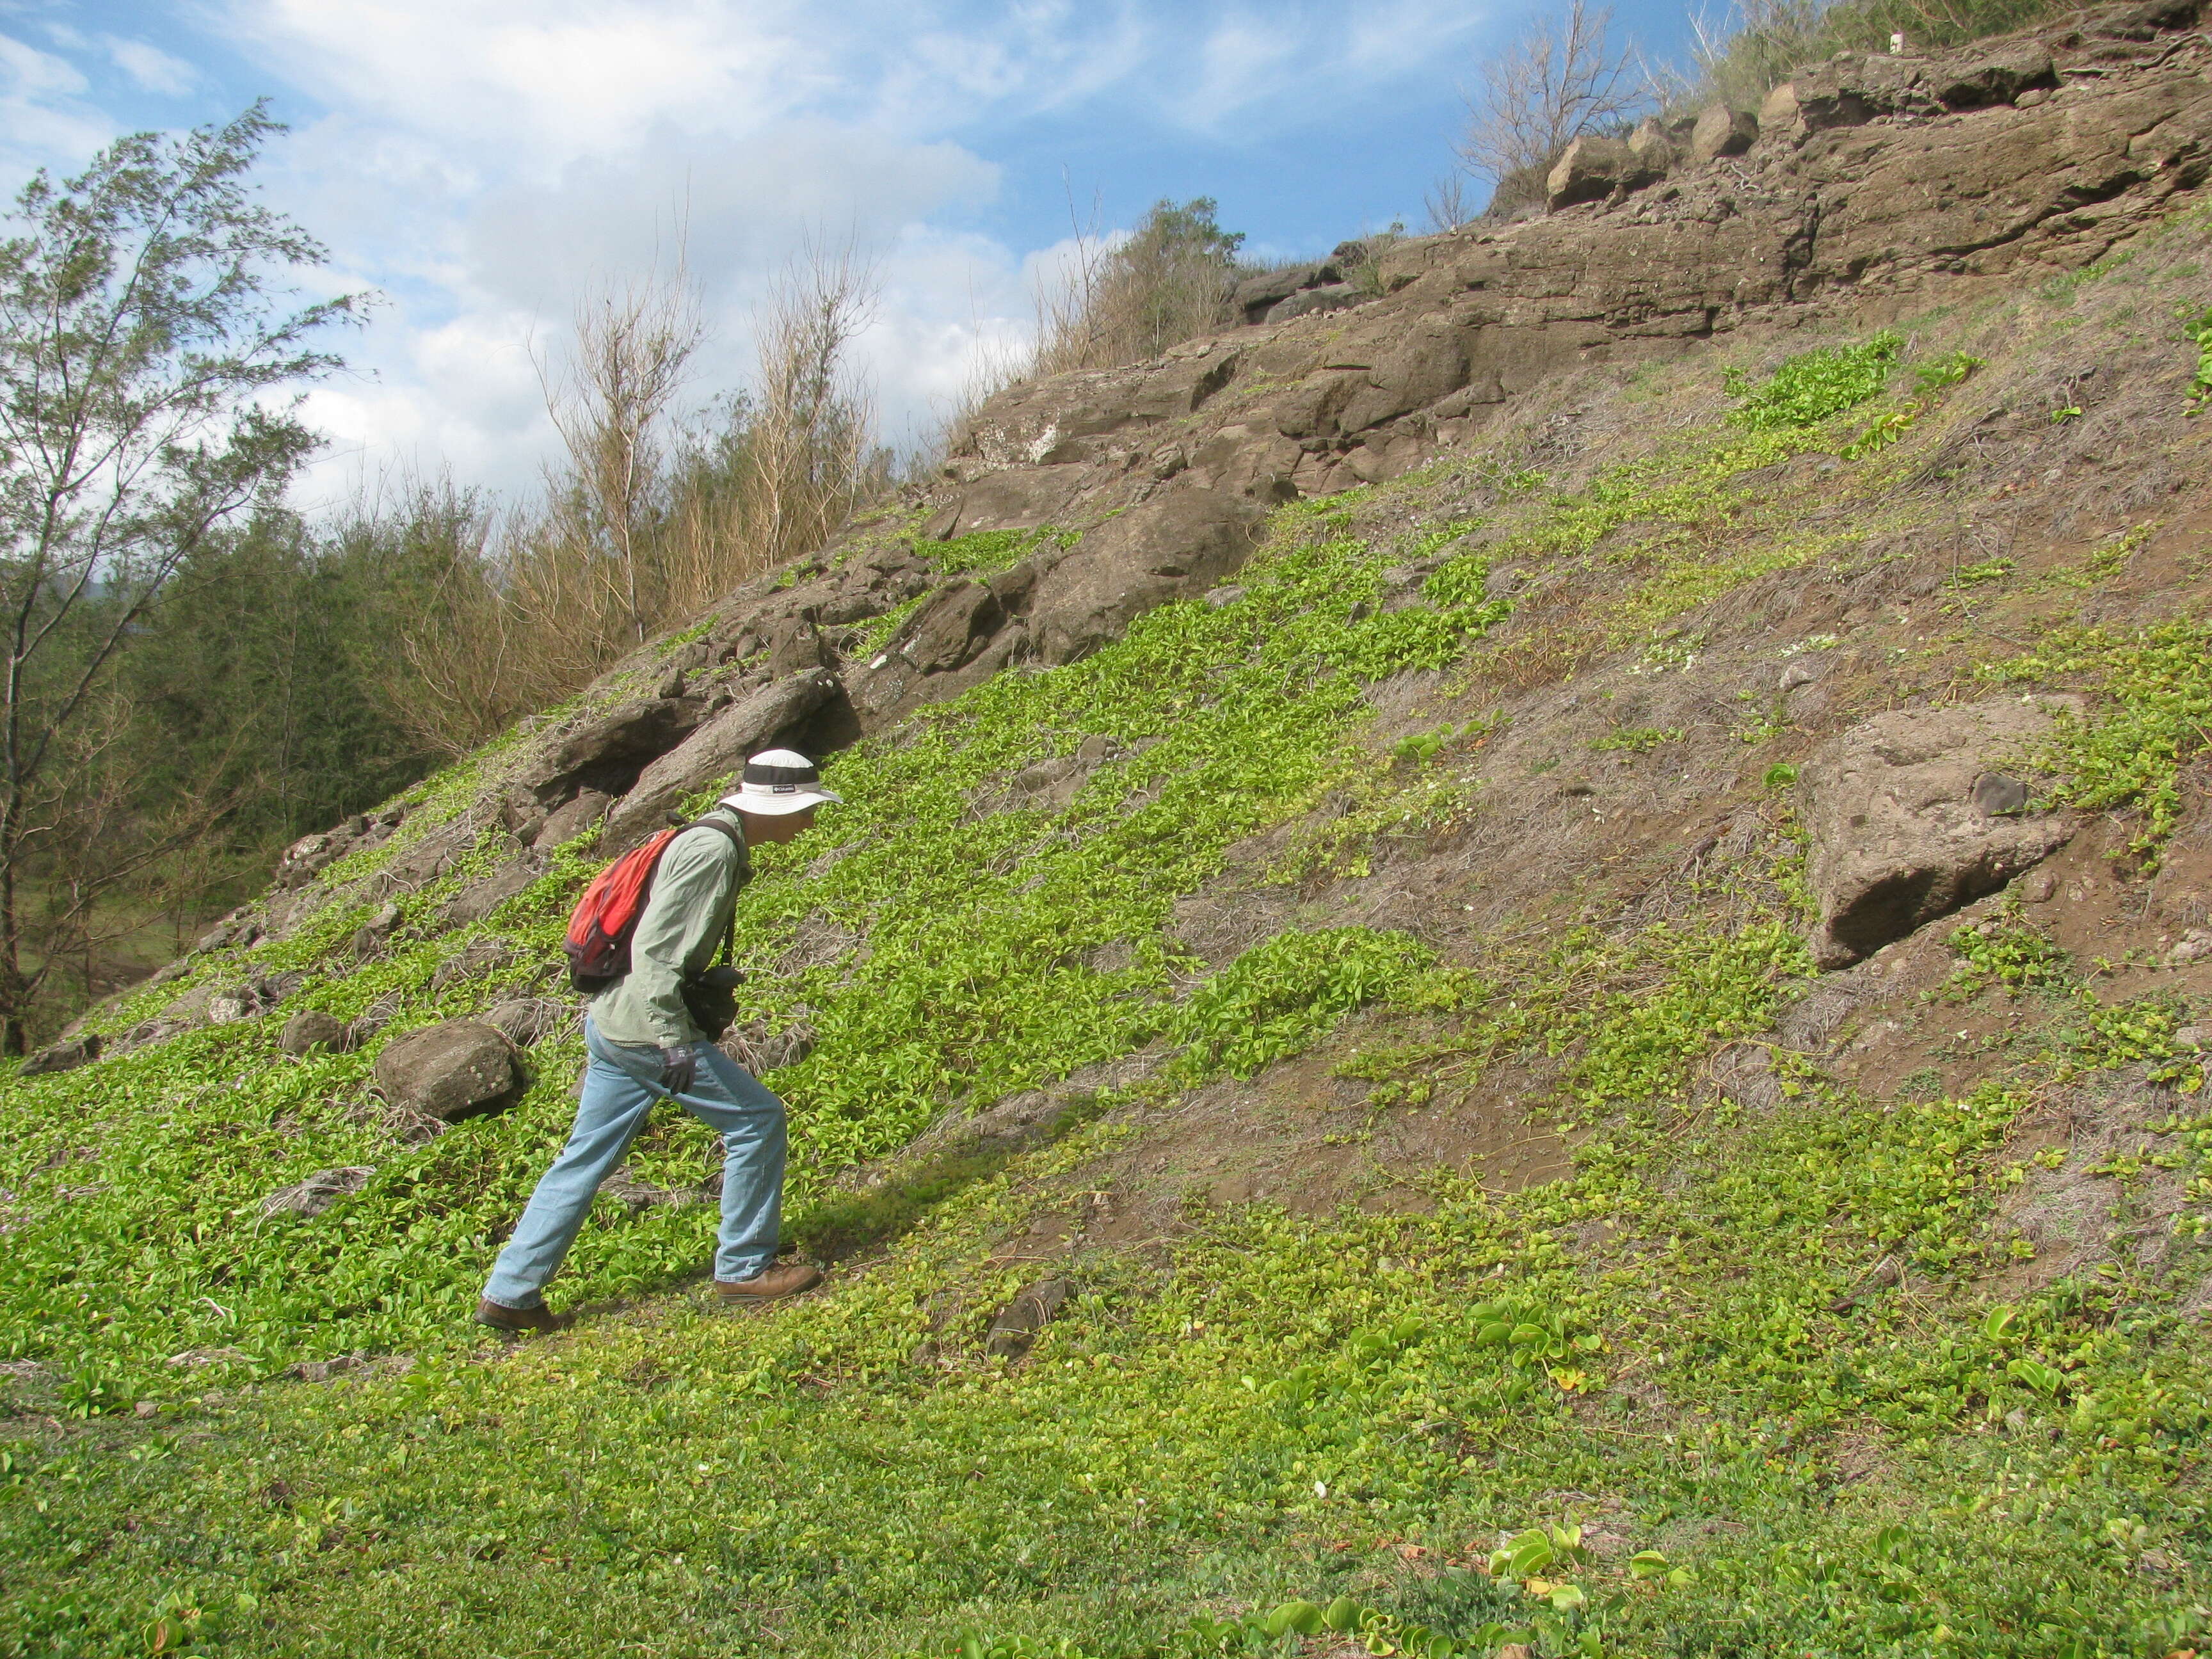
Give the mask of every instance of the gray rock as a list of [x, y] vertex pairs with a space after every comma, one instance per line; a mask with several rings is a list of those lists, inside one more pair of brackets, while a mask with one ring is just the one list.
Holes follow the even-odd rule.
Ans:
[[601, 836], [602, 850], [612, 854], [625, 850], [663, 825], [682, 797], [732, 776], [751, 754], [769, 747], [843, 692], [837, 676], [817, 667], [763, 687], [706, 724], [682, 744], [647, 768], [628, 795], [610, 813]]
[[1431, 404], [1468, 386], [1473, 363], [1474, 334], [1449, 318], [1427, 319], [1378, 356], [1366, 377], [1366, 384], [1351, 392], [1336, 419], [1342, 433], [1364, 431]]
[[537, 879], [538, 872], [519, 860], [502, 866], [468, 886], [441, 908], [441, 925], [446, 930], [472, 925], [485, 919], [507, 901], [521, 894]]
[[1995, 817], [2017, 815], [2027, 809], [2031, 798], [2031, 791], [2026, 783], [1998, 773], [1985, 773], [1976, 780], [1972, 793], [1974, 805], [1986, 817]]
[[449, 1122], [504, 1109], [520, 1096], [523, 1085], [512, 1043], [500, 1030], [477, 1020], [458, 1018], [407, 1033], [390, 1042], [377, 1058], [374, 1074], [388, 1100]]
[[1204, 595], [1204, 601], [1210, 608], [1221, 609], [1235, 604], [1244, 597], [1248, 590], [1243, 585], [1229, 584], [1214, 588]]
[[72, 1070], [89, 1063], [99, 1057], [102, 1049], [102, 1039], [97, 1033], [88, 1033], [70, 1041], [55, 1043], [31, 1056], [21, 1064], [18, 1075], [26, 1077], [54, 1073]]
[[1011, 781], [1012, 787], [1018, 793], [1034, 793], [1046, 789], [1066, 778], [1077, 769], [1074, 761], [1065, 758], [1052, 758], [1033, 763], [1016, 773]]
[[1990, 763], [2014, 755], [2049, 732], [2054, 708], [2080, 708], [2079, 698], [2002, 699], [1948, 709], [1896, 711], [1870, 720], [1833, 739], [1803, 770], [1800, 785], [1812, 842], [1809, 876], [1820, 915], [1811, 939], [1815, 959], [1824, 969], [1845, 966], [1996, 888], [2064, 844], [2073, 831], [2066, 820], [2050, 816], [1991, 816], [1977, 787], [1990, 772]]
[[[969, 484], [954, 503], [927, 527], [932, 538], [946, 539], [982, 531], [1033, 528], [1057, 522], [1087, 479], [1089, 469], [1079, 465], [1033, 465], [994, 471]], [[1057, 458], [1048, 455], [1032, 457], [1035, 461], [1049, 461]]]
[[1936, 97], [1948, 108], [1961, 109], [2010, 102], [2024, 90], [2054, 88], [2058, 81], [2051, 52], [2039, 42], [2029, 41], [2006, 46], [1990, 52], [1964, 55], [1948, 59], [1932, 83]]
[[990, 585], [964, 579], [949, 585], [927, 602], [901, 631], [890, 648], [923, 674], [946, 673], [965, 665], [981, 653], [1006, 619], [1006, 609]]
[[1585, 135], [1569, 144], [1546, 179], [1547, 204], [1554, 210], [1610, 197], [1616, 190], [1635, 190], [1656, 180], [1664, 174], [1664, 167], [1650, 157], [1639, 155], [1622, 140]]
[[1066, 1279], [1055, 1278], [1041, 1280], [1024, 1289], [994, 1318], [987, 1340], [988, 1351], [995, 1357], [1015, 1359], [1026, 1353], [1042, 1328], [1058, 1314], [1066, 1299], [1071, 1287]]
[[1231, 303], [1249, 325], [1261, 322], [1273, 307], [1302, 290], [1340, 281], [1340, 272], [1331, 264], [1295, 265], [1254, 276], [1239, 283], [1232, 292]]
[[1668, 127], [1655, 118], [1647, 117], [1636, 126], [1626, 141], [1631, 153], [1648, 167], [1662, 174], [1673, 167], [1680, 154], [1678, 147]]
[[361, 930], [379, 939], [387, 939], [396, 931], [404, 919], [403, 912], [396, 902], [387, 902], [378, 909]]
[[1143, 502], [1087, 534], [1073, 550], [1040, 580], [1032, 605], [1030, 629], [1044, 661], [1058, 664], [1073, 661], [1121, 635], [1137, 617], [1172, 599], [1207, 591], [1242, 566], [1256, 544], [1260, 512], [1249, 503], [1216, 491], [1194, 488], [1171, 490]]
[[595, 789], [586, 789], [549, 814], [535, 835], [532, 845], [540, 849], [551, 849], [596, 831], [601, 820], [613, 803], [613, 798]]
[[318, 1171], [300, 1182], [270, 1194], [261, 1201], [260, 1213], [265, 1218], [286, 1212], [309, 1218], [322, 1213], [341, 1199], [361, 1192], [374, 1172], [372, 1166], [345, 1166]]
[[1744, 153], [1756, 142], [1759, 131], [1759, 118], [1748, 112], [1735, 110], [1717, 103], [1705, 109], [1698, 117], [1690, 138], [1691, 158], [1699, 164]]
[[484, 1016], [484, 1022], [501, 1032], [520, 1047], [531, 1047], [569, 1016], [571, 1011], [567, 1005], [544, 999], [526, 997], [507, 999], [493, 1005]]
[[1284, 323], [1302, 316], [1352, 308], [1375, 296], [1363, 293], [1352, 284], [1340, 283], [1302, 290], [1280, 301], [1267, 311], [1264, 320], [1270, 325]]
[[352, 1046], [349, 1026], [333, 1016], [320, 1010], [304, 1010], [293, 1015], [286, 1023], [278, 1036], [278, 1047], [285, 1053], [303, 1057], [319, 1048], [337, 1053]]

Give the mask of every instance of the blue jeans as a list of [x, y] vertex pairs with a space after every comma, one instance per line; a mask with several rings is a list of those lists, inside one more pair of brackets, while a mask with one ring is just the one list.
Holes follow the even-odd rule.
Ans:
[[752, 1279], [772, 1264], [777, 1247], [787, 1145], [785, 1107], [780, 1099], [709, 1042], [692, 1045], [700, 1066], [690, 1092], [674, 1096], [659, 1083], [662, 1063], [658, 1048], [608, 1043], [587, 1018], [584, 1030], [589, 1057], [574, 1127], [566, 1145], [536, 1187], [483, 1292], [487, 1300], [516, 1310], [535, 1309], [581, 1228], [601, 1184], [617, 1169], [658, 1100], [671, 1099], [721, 1133], [725, 1154], [715, 1278], [727, 1282]]

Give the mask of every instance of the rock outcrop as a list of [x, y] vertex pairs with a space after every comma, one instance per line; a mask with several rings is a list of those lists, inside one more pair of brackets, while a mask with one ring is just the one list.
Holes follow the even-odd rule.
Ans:
[[[601, 852], [618, 851], [665, 823], [681, 799], [726, 778], [752, 750], [782, 744], [821, 755], [1014, 666], [1074, 662], [1158, 605], [1198, 597], [1235, 574], [1267, 507], [1390, 480], [1472, 441], [1500, 410], [1559, 374], [1695, 352], [1719, 335], [1817, 317], [1965, 302], [2023, 276], [2081, 270], [2212, 174], [2212, 40], [2193, 31], [2203, 0], [2152, 0], [1942, 53], [1845, 54], [1779, 87], [1758, 115], [1724, 106], [1571, 146], [1551, 176], [1553, 213], [1425, 238], [1343, 245], [1326, 260], [1253, 277], [1236, 291], [1230, 325], [1146, 362], [1021, 383], [986, 401], [955, 435], [939, 476], [805, 559], [744, 585], [684, 636], [635, 653], [576, 711], [528, 731], [466, 812], [413, 838], [364, 881], [367, 896], [404, 898], [506, 836], [513, 846], [441, 918], [450, 927], [482, 922], [553, 848], [599, 828]], [[216, 950], [291, 933], [324, 898], [323, 870], [400, 828], [404, 807], [305, 838], [286, 854], [274, 896], [227, 920], [203, 945]]]
[[501, 1030], [475, 1020], [457, 1018], [409, 1032], [390, 1042], [377, 1057], [374, 1069], [377, 1083], [391, 1102], [448, 1122], [504, 1109], [518, 1097], [525, 1082], [511, 1042]]
[[773, 745], [842, 692], [837, 678], [825, 669], [806, 668], [764, 687], [725, 711], [641, 770], [630, 791], [612, 808], [601, 831], [601, 845], [611, 853], [623, 851], [664, 825], [677, 803], [685, 795], [736, 772], [749, 755]]
[[2055, 708], [2079, 713], [2078, 699], [1998, 700], [1954, 708], [1899, 711], [1876, 717], [1840, 735], [1806, 767], [1800, 781], [1810, 839], [1809, 877], [1820, 911], [1811, 943], [1816, 962], [1825, 969], [1843, 968], [1997, 888], [2065, 844], [2073, 830], [2066, 818], [2033, 812], [2029, 787], [2002, 768], [2018, 769], [2027, 749], [2050, 732]]

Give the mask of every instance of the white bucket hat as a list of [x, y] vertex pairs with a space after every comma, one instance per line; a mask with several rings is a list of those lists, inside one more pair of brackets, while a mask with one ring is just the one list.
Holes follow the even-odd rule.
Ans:
[[744, 811], [765, 816], [780, 816], [797, 813], [823, 803], [840, 803], [843, 798], [823, 787], [816, 763], [794, 750], [778, 749], [756, 754], [744, 764], [737, 790], [722, 799], [721, 804]]

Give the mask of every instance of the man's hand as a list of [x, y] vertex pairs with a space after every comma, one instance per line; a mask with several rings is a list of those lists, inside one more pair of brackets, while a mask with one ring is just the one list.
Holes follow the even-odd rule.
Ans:
[[661, 1085], [671, 1092], [680, 1095], [690, 1090], [696, 1080], [697, 1064], [696, 1053], [690, 1046], [678, 1048], [665, 1048], [659, 1050], [662, 1061]]

